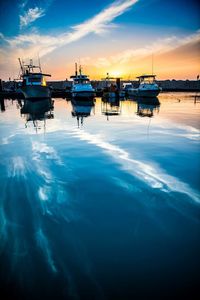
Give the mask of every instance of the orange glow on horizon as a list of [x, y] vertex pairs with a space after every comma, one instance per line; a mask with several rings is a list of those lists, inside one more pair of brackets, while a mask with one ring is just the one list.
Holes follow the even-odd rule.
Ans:
[[[177, 49], [160, 54], [154, 54], [154, 58], [153, 73], [157, 75], [157, 80], [170, 80], [174, 79], [179, 80], [196, 80], [198, 74], [200, 74], [200, 65], [198, 47], [193, 45], [187, 46], [188, 47], [177, 48]], [[117, 63], [115, 59], [116, 53], [104, 58], [91, 56], [85, 62], [81, 64], [83, 68], [83, 73], [89, 76], [91, 80], [100, 80], [106, 77], [108, 72], [110, 77], [120, 77], [124, 80], [135, 80], [137, 76], [144, 74], [152, 74], [152, 56], [150, 55], [143, 57], [138, 57], [130, 58]], [[44, 57], [41, 62], [43, 71], [52, 75], [51, 80], [58, 81], [63, 81], [70, 78], [70, 76], [74, 74], [74, 61], [70, 58], [62, 55], [51, 61], [48, 56]], [[19, 67], [15, 58], [14, 57], [12, 67], [12, 73], [8, 70], [0, 70], [0, 78], [7, 81], [11, 76], [11, 79], [16, 78], [19, 73]], [[104, 64], [101, 64], [102, 60]]]

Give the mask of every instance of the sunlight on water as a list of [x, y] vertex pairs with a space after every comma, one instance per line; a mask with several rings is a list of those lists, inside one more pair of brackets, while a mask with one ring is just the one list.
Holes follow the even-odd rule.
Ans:
[[37, 232], [36, 237], [38, 245], [41, 249], [47, 262], [51, 268], [53, 272], [57, 272], [57, 270], [55, 266], [55, 264], [53, 260], [51, 251], [49, 245], [49, 243], [46, 237], [41, 229], [40, 228]]

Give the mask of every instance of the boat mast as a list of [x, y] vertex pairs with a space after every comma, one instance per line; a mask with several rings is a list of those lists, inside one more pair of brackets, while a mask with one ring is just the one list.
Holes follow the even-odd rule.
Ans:
[[18, 59], [22, 73], [23, 74], [24, 73], [24, 69], [20, 58], [18, 58]]
[[77, 63], [75, 63], [75, 74], [76, 78], [78, 74], [77, 67]]
[[154, 56], [152, 52], [152, 74], [153, 76], [153, 72], [154, 62]]
[[80, 77], [82, 74], [82, 69], [80, 64], [79, 69]]
[[33, 72], [32, 63], [33, 63], [31, 58], [30, 61], [28, 65], [28, 72], [30, 73], [31, 69], [31, 67]]
[[39, 69], [41, 73], [42, 73], [40, 60], [39, 53], [38, 55], [38, 59]]

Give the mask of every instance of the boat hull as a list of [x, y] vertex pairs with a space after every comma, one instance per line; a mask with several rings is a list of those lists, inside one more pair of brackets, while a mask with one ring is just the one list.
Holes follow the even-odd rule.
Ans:
[[72, 90], [72, 96], [73, 98], [81, 100], [81, 99], [85, 100], [83, 99], [92, 99], [96, 96], [95, 92], [91, 91], [77, 91], [73, 92]]
[[103, 94], [103, 98], [110, 99], [115, 99], [116, 97], [116, 93], [114, 92], [104, 92]]
[[113, 99], [124, 98], [126, 94], [125, 93], [124, 91], [117, 91], [115, 92], [103, 92], [103, 98], [109, 99]]
[[28, 114], [28, 113], [32, 115], [41, 115], [50, 110], [52, 106], [51, 101], [52, 100], [45, 98], [47, 99], [37, 100], [39, 101], [24, 100], [24, 104], [21, 110], [21, 113], [24, 114]]
[[42, 99], [51, 98], [51, 91], [48, 86], [37, 86], [32, 85], [28, 86], [21, 87], [21, 91], [23, 94], [25, 99], [30, 100], [35, 100]]
[[128, 92], [129, 97], [130, 96], [139, 97], [150, 98], [154, 98], [158, 96], [160, 92], [160, 89], [154, 90], [144, 90], [134, 89], [136, 90], [132, 90]]

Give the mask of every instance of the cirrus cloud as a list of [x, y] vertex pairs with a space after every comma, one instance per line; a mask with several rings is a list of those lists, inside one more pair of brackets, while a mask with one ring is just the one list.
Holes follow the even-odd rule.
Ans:
[[[20, 34], [12, 38], [8, 38], [4, 37], [4, 41], [8, 43], [9, 47], [14, 50], [21, 50], [25, 53], [25, 57], [27, 52], [29, 57], [31, 52], [33, 56], [39, 52], [41, 57], [45, 55], [45, 54], [49, 53], [58, 48], [76, 41], [82, 38], [91, 33], [101, 34], [110, 28], [114, 26], [111, 22], [117, 17], [124, 13], [135, 4], [139, 0], [126, 0], [124, 1], [115, 1], [108, 7], [103, 10], [98, 14], [82, 23], [72, 27], [71, 31], [54, 36], [50, 35], [42, 35], [33, 33], [29, 34]], [[44, 15], [44, 10], [39, 8], [35, 9], [30, 9], [22, 19], [21, 24], [22, 26], [26, 26], [37, 19]]]
[[43, 17], [45, 14], [45, 10], [39, 7], [37, 7], [33, 8], [28, 9], [28, 11], [24, 12], [24, 14], [19, 16], [20, 20], [20, 27], [21, 29], [27, 26], [35, 21], [39, 18]]

